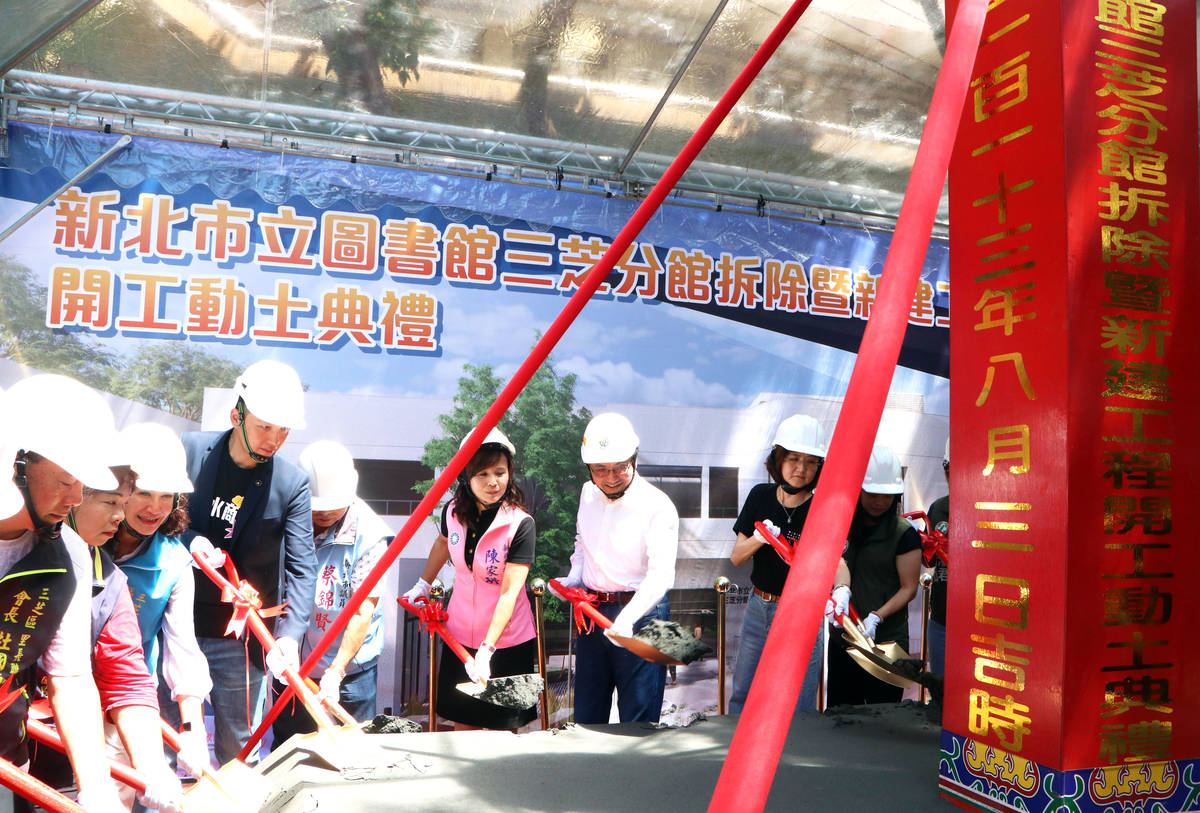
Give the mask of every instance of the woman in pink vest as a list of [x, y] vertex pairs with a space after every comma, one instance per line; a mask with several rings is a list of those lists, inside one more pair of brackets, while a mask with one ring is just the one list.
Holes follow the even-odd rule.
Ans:
[[537, 706], [518, 711], [479, 701], [454, 688], [459, 682], [535, 672], [536, 654], [535, 623], [524, 585], [535, 553], [535, 522], [524, 507], [522, 493], [515, 481], [514, 447], [503, 433], [494, 428], [460, 474], [452, 501], [443, 509], [440, 531], [418, 583], [405, 595], [410, 599], [428, 595], [431, 583], [448, 559], [454, 564], [455, 581], [449, 602], [447, 628], [474, 656], [466, 667], [445, 645], [438, 667], [437, 714], [455, 722], [455, 729], [516, 729], [536, 718]]

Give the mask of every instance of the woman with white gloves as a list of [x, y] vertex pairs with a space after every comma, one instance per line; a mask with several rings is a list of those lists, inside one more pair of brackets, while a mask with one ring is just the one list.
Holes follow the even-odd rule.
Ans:
[[[903, 470], [894, 453], [886, 446], [875, 446], [872, 453], [839, 568], [839, 574], [849, 573], [850, 601], [862, 619], [867, 636], [877, 641], [895, 642], [908, 650], [908, 605], [917, 592], [921, 559], [921, 541], [918, 533], [899, 513], [903, 489]], [[900, 702], [904, 689], [889, 684], [869, 674], [850, 658], [843, 645], [830, 646], [828, 705]], [[844, 598], [836, 590], [833, 602], [844, 611]]]
[[532, 672], [536, 664], [536, 629], [525, 585], [535, 552], [535, 524], [523, 505], [523, 495], [515, 480], [515, 447], [499, 429], [492, 430], [460, 474], [452, 499], [443, 510], [440, 529], [418, 583], [404, 595], [411, 601], [429, 595], [430, 585], [448, 559], [454, 564], [455, 581], [448, 605], [447, 630], [474, 655], [465, 666], [446, 645], [439, 663], [436, 713], [455, 722], [457, 728], [516, 729], [536, 718], [537, 706], [514, 711], [481, 701], [455, 689], [457, 683]]
[[[186, 473], [184, 448], [178, 436], [168, 427], [149, 422], [126, 426], [117, 440], [137, 476], [133, 491], [125, 506], [125, 518], [107, 548], [128, 580], [142, 634], [143, 647], [151, 674], [158, 678], [161, 656], [161, 674], [171, 698], [177, 705], [181, 731], [179, 761], [188, 773], [197, 777], [210, 763], [202, 704], [212, 687], [207, 661], [196, 640], [194, 618], [194, 579], [191, 554], [178, 535], [188, 527], [187, 494], [193, 487]], [[170, 721], [177, 716], [164, 707], [164, 715]]]
[[[755, 531], [755, 522], [761, 522], [773, 529], [784, 543], [792, 546], [800, 539], [827, 450], [825, 433], [816, 419], [801, 413], [784, 419], [777, 429], [764, 466], [772, 482], [755, 485], [747, 496], [733, 528], [737, 536], [731, 556], [734, 566], [752, 560], [751, 580], [752, 590], [746, 608], [733, 680], [729, 709], [731, 715], [741, 713], [757, 668], [790, 568], [771, 545]], [[797, 710], [816, 710], [822, 662], [822, 640], [819, 633], [806, 670]]]

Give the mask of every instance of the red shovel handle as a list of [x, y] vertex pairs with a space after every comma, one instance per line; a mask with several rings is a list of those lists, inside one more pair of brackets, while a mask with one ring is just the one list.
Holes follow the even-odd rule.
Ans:
[[6, 760], [0, 758], [0, 784], [10, 789], [17, 794], [37, 804], [51, 813], [85, 813], [83, 808], [57, 791]]
[[448, 616], [440, 604], [426, 600], [418, 604], [402, 596], [397, 599], [398, 603], [421, 620], [430, 634], [438, 634], [459, 659], [465, 664], [472, 656], [462, 645], [445, 627], [443, 622]]
[[555, 591], [569, 602], [575, 610], [577, 625], [582, 629], [580, 614], [586, 615], [591, 621], [602, 629], [610, 629], [614, 623], [594, 607], [596, 596], [590, 592], [581, 588], [570, 587], [563, 585], [558, 579], [551, 579], [550, 584]]
[[[245, 583], [240, 580], [231, 560], [226, 556], [225, 567], [231, 572], [232, 580], [226, 577], [213, 567], [198, 554], [193, 554], [193, 559], [198, 566], [215, 585], [222, 589], [223, 594], [233, 596], [243, 607], [247, 607], [246, 621], [251, 631], [268, 653], [278, 649], [278, 644], [265, 624], [257, 607], [257, 602], [251, 600], [241, 589], [240, 585]], [[331, 732], [334, 727], [332, 721], [315, 696], [305, 685], [302, 676], [294, 669], [284, 669], [284, 678], [309, 712], [319, 727]]]
[[[65, 754], [66, 750], [57, 731], [38, 720], [28, 718], [26, 722], [28, 734], [35, 740]], [[108, 767], [111, 776], [139, 792], [145, 792], [146, 784], [134, 770], [128, 766], [108, 759]]]
[[767, 542], [787, 565], [791, 566], [793, 557], [793, 550], [791, 545], [774, 534], [765, 526], [763, 522], [759, 521], [754, 524], [757, 535]]

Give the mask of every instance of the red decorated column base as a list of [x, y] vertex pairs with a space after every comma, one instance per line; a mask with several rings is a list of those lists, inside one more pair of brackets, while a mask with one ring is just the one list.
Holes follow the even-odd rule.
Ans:
[[1056, 770], [952, 732], [943, 731], [939, 769], [940, 796], [963, 810], [999, 811], [1096, 813], [1127, 810], [1168, 812], [1200, 810], [1200, 759], [1126, 762], [1079, 770]]

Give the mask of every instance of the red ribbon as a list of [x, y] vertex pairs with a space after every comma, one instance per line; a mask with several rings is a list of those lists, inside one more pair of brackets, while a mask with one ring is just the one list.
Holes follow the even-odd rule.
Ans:
[[569, 602], [572, 606], [572, 613], [577, 632], [581, 634], [589, 633], [594, 627], [594, 620], [585, 614], [584, 604], [594, 608], [598, 597], [593, 593], [582, 588], [568, 587], [564, 585], [556, 579], [552, 579], [551, 584], [556, 592]]
[[940, 558], [949, 566], [948, 548], [949, 540], [947, 535], [933, 526], [924, 512], [917, 511], [903, 514], [904, 518], [922, 521], [924, 530], [918, 529], [922, 544], [922, 556], [925, 566], [933, 566], [936, 558]]
[[231, 559], [226, 556], [225, 567], [229, 575], [229, 584], [222, 586], [222, 601], [233, 604], [234, 611], [224, 633], [240, 639], [244, 633], [250, 612], [254, 611], [263, 618], [279, 615], [286, 606], [286, 603], [263, 609], [260, 593], [251, 584], [241, 579]]
[[0, 687], [0, 712], [5, 710], [24, 694], [24, 690], [11, 691], [11, 686], [14, 676], [10, 675]]

